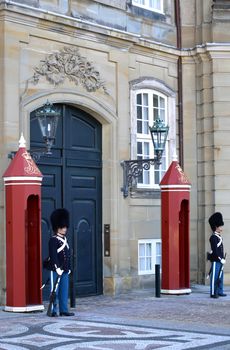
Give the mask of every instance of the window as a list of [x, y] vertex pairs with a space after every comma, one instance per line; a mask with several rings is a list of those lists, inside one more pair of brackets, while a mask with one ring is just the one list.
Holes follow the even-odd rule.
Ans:
[[[149, 90], [145, 89], [147, 90], [136, 91], [136, 129], [137, 133], [136, 137], [137, 141], [136, 147], [137, 151], [136, 153], [137, 159], [145, 159], [154, 158], [154, 152], [153, 145], [151, 137], [149, 130], [149, 126], [152, 126], [155, 120], [159, 119], [163, 120], [166, 125], [168, 123], [167, 116], [167, 97], [161, 93], [153, 90]], [[142, 174], [138, 179], [138, 187], [148, 187], [152, 188], [157, 186], [157, 187], [163, 176], [166, 171], [168, 164], [168, 148], [167, 143], [163, 154], [160, 167], [159, 165], [151, 166], [149, 170], [144, 170]]]
[[135, 6], [142, 7], [142, 8], [157, 12], [163, 13], [163, 0], [132, 0], [132, 4]]
[[147, 240], [139, 240], [138, 243], [138, 273], [139, 275], [150, 274], [155, 274], [155, 264], [160, 264], [161, 266], [161, 240], [159, 239], [151, 239]]

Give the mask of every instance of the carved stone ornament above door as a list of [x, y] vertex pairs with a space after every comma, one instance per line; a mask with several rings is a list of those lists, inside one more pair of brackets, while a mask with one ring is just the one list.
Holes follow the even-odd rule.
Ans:
[[65, 47], [58, 52], [53, 53], [48, 55], [45, 59], [40, 61], [40, 65], [34, 68], [35, 73], [33, 77], [34, 83], [38, 83], [41, 76], [43, 76], [51, 83], [55, 85], [59, 85], [67, 79], [73, 82], [77, 85], [82, 84], [88, 92], [93, 92], [101, 88], [104, 90], [104, 93], [108, 94], [108, 92], [103, 81], [100, 79], [100, 74], [86, 58], [81, 56], [79, 52], [78, 48], [69, 47]]

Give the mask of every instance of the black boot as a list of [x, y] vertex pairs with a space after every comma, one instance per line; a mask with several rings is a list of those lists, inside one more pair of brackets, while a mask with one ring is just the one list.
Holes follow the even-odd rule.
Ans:
[[60, 312], [60, 316], [74, 316], [74, 313], [72, 312]]

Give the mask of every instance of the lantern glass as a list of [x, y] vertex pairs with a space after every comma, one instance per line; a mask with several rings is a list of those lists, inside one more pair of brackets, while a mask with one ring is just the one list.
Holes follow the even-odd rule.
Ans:
[[155, 155], [158, 157], [156, 158], [161, 158], [164, 151], [168, 133], [169, 129], [169, 126], [166, 126], [162, 120], [158, 119], [156, 119], [152, 127], [149, 127], [153, 143]]
[[46, 144], [47, 149], [47, 153], [51, 154], [51, 148], [54, 142], [56, 135], [58, 120], [60, 116], [60, 111], [57, 110], [48, 100], [45, 105], [38, 109], [36, 113], [36, 117], [38, 118], [39, 124], [43, 139]]
[[54, 139], [56, 135], [57, 126], [58, 122], [58, 116], [54, 115], [55, 116], [46, 115], [41, 117], [38, 117], [38, 119], [40, 128], [42, 135], [42, 136], [45, 140], [47, 138]]

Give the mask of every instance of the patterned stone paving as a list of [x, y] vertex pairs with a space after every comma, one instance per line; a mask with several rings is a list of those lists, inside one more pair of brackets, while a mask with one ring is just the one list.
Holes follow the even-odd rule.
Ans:
[[171, 296], [163, 295], [159, 298], [154, 298], [152, 290], [135, 291], [117, 296], [107, 296], [103, 295], [77, 299], [76, 305], [74, 317], [64, 317], [50, 318], [46, 316], [46, 312], [28, 313], [18, 313], [4, 312], [0, 306], [0, 350], [62, 350], [85, 350], [152, 350], [156, 349], [165, 350], [184, 350], [189, 349], [204, 350], [230, 350], [230, 286], [226, 289], [227, 297], [214, 300], [209, 297], [209, 287], [195, 285], [190, 295]]
[[99, 322], [95, 322], [87, 320], [80, 320], [76, 317], [70, 318], [60, 318], [52, 320], [42, 316], [38, 319], [33, 316], [26, 316], [20, 321], [21, 325], [18, 325], [17, 318], [13, 318], [6, 324], [2, 318], [0, 325], [0, 350], [30, 350], [34, 349], [73, 350], [77, 349], [82, 350], [86, 349], [93, 350], [152, 350], [156, 349], [169, 350], [200, 349], [211, 349], [213, 345], [219, 346], [229, 344], [230, 350], [230, 336], [189, 331], [163, 329], [151, 327], [124, 325], [112, 323]]

